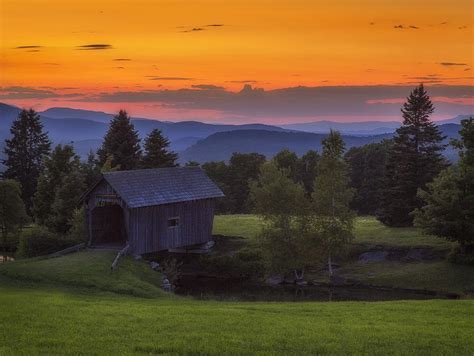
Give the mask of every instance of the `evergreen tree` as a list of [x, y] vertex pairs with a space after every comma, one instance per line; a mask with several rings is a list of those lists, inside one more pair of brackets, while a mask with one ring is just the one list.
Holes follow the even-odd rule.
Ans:
[[35, 219], [37, 223], [53, 227], [54, 213], [52, 208], [57, 192], [62, 185], [63, 177], [69, 174], [73, 171], [79, 171], [81, 167], [80, 157], [76, 155], [72, 146], [68, 145], [57, 145], [51, 154], [51, 156], [46, 158], [44, 162], [44, 168], [38, 180], [37, 190], [34, 197], [34, 208], [33, 208]]
[[43, 126], [38, 115], [33, 109], [20, 111], [18, 118], [12, 124], [10, 131], [12, 137], [5, 141], [6, 145], [4, 150], [6, 157], [4, 164], [7, 168], [4, 174], [4, 178], [14, 179], [20, 183], [22, 198], [29, 213], [32, 206], [32, 199], [36, 189], [38, 177], [43, 166], [42, 160], [45, 155], [49, 154], [51, 144], [47, 134], [43, 132]]
[[155, 129], [146, 137], [144, 145], [145, 152], [142, 159], [142, 166], [145, 168], [154, 168], [173, 167], [177, 166], [176, 162], [177, 158], [177, 154], [173, 152], [168, 150], [170, 143], [168, 139], [162, 135], [161, 130]]
[[423, 228], [427, 233], [458, 242], [462, 256], [468, 252], [474, 252], [474, 119], [461, 121], [462, 128], [460, 132], [461, 140], [452, 142], [459, 150], [460, 159], [458, 164], [443, 171], [432, 183], [428, 184], [426, 190], [419, 190], [418, 195], [425, 205], [415, 211], [415, 224]]
[[353, 222], [355, 216], [349, 206], [353, 196], [353, 191], [349, 186], [349, 182], [348, 169], [343, 157], [344, 150], [345, 146], [340, 134], [332, 130], [328, 137], [323, 140], [323, 152], [318, 165], [318, 174], [314, 183], [314, 191], [312, 196], [316, 218], [316, 229], [323, 242], [326, 253], [330, 275], [332, 275], [332, 257], [342, 249], [352, 238]]
[[428, 183], [432, 181], [446, 165], [441, 153], [445, 146], [441, 143], [444, 138], [437, 127], [429, 118], [434, 110], [432, 103], [424, 87], [421, 85], [412, 91], [402, 109], [403, 119], [403, 124], [396, 132], [388, 157], [385, 173], [385, 179], [380, 208], [378, 215], [379, 220], [390, 226], [410, 226], [413, 222], [412, 212], [417, 208], [421, 207], [421, 201], [416, 195], [419, 188], [424, 189]]
[[350, 206], [360, 214], [367, 215], [373, 215], [378, 211], [382, 195], [385, 173], [385, 169], [389, 148], [390, 150], [391, 140], [385, 140], [382, 142], [369, 144], [359, 147], [352, 147], [345, 155], [345, 159], [349, 167], [350, 177], [350, 186], [355, 189], [355, 194]]
[[112, 163], [112, 167], [120, 167], [120, 170], [129, 170], [139, 168], [141, 154], [140, 141], [138, 134], [130, 120], [130, 116], [122, 109], [111, 121], [109, 129], [104, 139], [102, 146], [98, 151], [98, 155], [100, 164], [102, 167], [110, 154], [113, 158]]
[[101, 175], [101, 169], [95, 155], [93, 151], [90, 151], [88, 155], [87, 160], [81, 164], [81, 169], [84, 175], [84, 181], [86, 187], [90, 187], [94, 184], [100, 179]]
[[24, 204], [21, 198], [21, 191], [18, 182], [9, 179], [0, 181], [0, 251], [7, 251], [7, 241], [12, 234], [16, 234], [21, 227], [26, 222], [27, 218]]

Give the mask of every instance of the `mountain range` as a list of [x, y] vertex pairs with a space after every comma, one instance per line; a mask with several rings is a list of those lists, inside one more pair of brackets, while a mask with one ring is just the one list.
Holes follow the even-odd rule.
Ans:
[[[180, 122], [160, 121], [142, 118], [132, 118], [132, 122], [142, 138], [154, 129], [159, 129], [171, 140], [171, 149], [179, 153], [181, 163], [193, 160], [201, 163], [212, 160], [227, 160], [233, 152], [258, 152], [270, 157], [283, 148], [287, 148], [301, 155], [310, 149], [321, 150], [321, 140], [330, 129], [335, 129], [341, 132], [348, 148], [358, 146], [392, 137], [394, 131], [400, 126], [400, 122], [392, 121], [340, 122], [322, 121], [281, 125], [250, 124], [236, 125], [210, 124], [197, 121], [186, 121]], [[113, 115], [102, 112], [68, 108], [51, 108], [39, 113], [44, 127], [54, 144], [63, 143], [72, 143], [80, 156], [85, 157], [90, 150], [96, 150], [101, 144]], [[10, 124], [17, 118], [20, 109], [0, 102], [0, 147], [2, 155], [4, 140], [9, 137]], [[444, 134], [451, 138], [458, 136], [460, 120], [467, 116], [458, 116], [451, 119], [437, 122]], [[451, 156], [448, 149], [445, 154]]]

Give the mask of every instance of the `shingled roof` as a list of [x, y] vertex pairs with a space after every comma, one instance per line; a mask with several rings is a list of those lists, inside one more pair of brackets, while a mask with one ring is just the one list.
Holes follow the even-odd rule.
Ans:
[[103, 178], [109, 183], [116, 192], [127, 204], [131, 208], [143, 207], [210, 198], [217, 198], [225, 196], [222, 192], [200, 167], [177, 167], [175, 168], [143, 169], [139, 170], [109, 172], [103, 174]]

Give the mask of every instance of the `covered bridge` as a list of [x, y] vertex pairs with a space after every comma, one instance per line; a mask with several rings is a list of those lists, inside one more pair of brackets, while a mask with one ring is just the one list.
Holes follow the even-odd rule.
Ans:
[[203, 243], [211, 239], [212, 233], [215, 199], [225, 196], [200, 167], [182, 167], [178, 168], [166, 168], [111, 172], [103, 174], [102, 178], [84, 195], [83, 200], [85, 206], [86, 222], [89, 244], [93, 245], [116, 245], [117, 247], [129, 245], [129, 253], [142, 254]]

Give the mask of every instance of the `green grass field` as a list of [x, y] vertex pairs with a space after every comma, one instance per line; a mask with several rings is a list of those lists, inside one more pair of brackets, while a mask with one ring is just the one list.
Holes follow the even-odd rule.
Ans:
[[125, 259], [113, 273], [108, 270], [113, 255], [107, 252], [83, 252], [47, 260], [29, 260], [6, 263], [0, 267], [0, 355], [35, 354], [205, 354], [313, 354], [318, 353], [349, 354], [469, 354], [474, 348], [474, 335], [472, 321], [474, 300], [450, 300], [379, 302], [343, 302], [325, 303], [317, 302], [291, 303], [198, 301], [186, 298], [170, 296], [157, 288], [159, 273], [152, 271], [145, 263]]
[[[431, 290], [449, 293], [470, 294], [474, 293], [474, 266], [465, 266], [455, 265], [445, 261], [426, 261], [407, 263], [395, 261], [387, 261], [383, 262], [365, 264], [353, 263], [344, 264], [338, 274], [345, 277], [359, 280], [367, 284], [382, 286]], [[358, 217], [355, 222], [355, 237], [352, 243], [356, 249], [360, 250], [359, 245], [379, 245], [385, 248], [400, 248], [423, 247], [448, 253], [454, 244], [440, 238], [423, 234], [418, 228], [390, 228], [383, 225], [373, 217]], [[263, 222], [256, 215], [221, 215], [215, 217], [214, 228], [214, 234], [245, 237], [250, 243], [255, 243]], [[321, 280], [318, 275], [314, 278]], [[324, 275], [323, 279], [328, 276]]]
[[[18, 260], [0, 265], [0, 355], [61, 354], [256, 354], [356, 354], [471, 355], [474, 348], [474, 299], [381, 302], [236, 302], [200, 301], [165, 293], [160, 289], [161, 275], [150, 268], [146, 262], [125, 258], [114, 272], [109, 269], [115, 253], [104, 251], [85, 251], [57, 258]], [[441, 284], [451, 291], [471, 283], [474, 270], [440, 261], [432, 263], [378, 264], [349, 264], [340, 271], [362, 278], [371, 278], [374, 282], [415, 287]], [[431, 246], [435, 248], [449, 248], [449, 243], [443, 246], [440, 240], [420, 235], [415, 229], [386, 229], [371, 218], [360, 218], [357, 222], [356, 243], [382, 244], [388, 246]], [[254, 215], [216, 216], [214, 233], [219, 234], [244, 237], [253, 244], [262, 222]]]
[[[423, 234], [419, 229], [413, 228], [392, 228], [385, 226], [373, 217], [357, 217], [355, 223], [355, 227], [353, 243], [368, 244], [378, 244], [386, 246], [411, 247], [416, 246], [427, 246], [435, 248], [447, 249], [451, 248], [452, 243], [448, 242], [443, 239]], [[219, 215], [215, 217], [214, 224], [214, 233], [223, 235], [244, 237], [252, 240], [257, 238], [263, 224], [262, 220], [257, 215], [243, 215]]]

